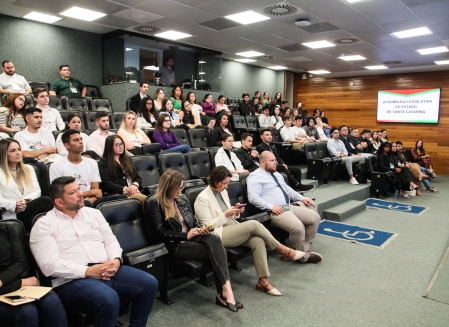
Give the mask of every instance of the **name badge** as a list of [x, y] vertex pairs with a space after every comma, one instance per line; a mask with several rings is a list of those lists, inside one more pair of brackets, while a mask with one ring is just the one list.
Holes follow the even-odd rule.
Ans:
[[20, 129], [19, 124], [15, 123], [11, 123], [11, 128], [16, 131], [20, 131]]
[[77, 89], [74, 87], [70, 87], [71, 92], [74, 93], [78, 93]]
[[355, 148], [351, 142], [350, 144], [351, 148], [354, 149], [355, 149]]
[[11, 84], [11, 88], [13, 88], [13, 90], [20, 90], [22, 89], [18, 86], [20, 85], [15, 84]]
[[141, 145], [139, 141], [137, 140], [133, 142], [134, 146], [139, 147], [141, 147]]
[[49, 129], [52, 127], [52, 122], [51, 120], [47, 120], [44, 122], [44, 126]]
[[156, 121], [154, 117], [152, 115], [150, 118], [150, 122], [154, 123]]
[[393, 163], [390, 163], [390, 168], [394, 169], [395, 168]]

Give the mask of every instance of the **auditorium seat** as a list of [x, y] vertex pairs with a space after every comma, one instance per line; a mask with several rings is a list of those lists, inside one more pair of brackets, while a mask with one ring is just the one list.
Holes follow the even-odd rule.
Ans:
[[75, 110], [83, 112], [87, 112], [88, 110], [88, 103], [86, 98], [84, 97], [65, 97], [63, 100], [65, 110]]
[[[95, 123], [96, 121], [96, 117], [95, 119], [96, 112], [94, 111], [88, 111], [83, 113], [85, 129], [92, 132], [98, 129], [98, 127]], [[109, 119], [111, 119], [111, 114], [109, 114]]]
[[50, 88], [50, 84], [49, 82], [33, 81], [29, 81], [29, 84], [32, 90], [36, 89], [37, 88], [44, 88], [48, 91]]
[[112, 112], [112, 105], [109, 99], [105, 98], [92, 98], [91, 101], [91, 110], [94, 111], [101, 111]]
[[67, 122], [67, 118], [69, 114], [76, 114], [80, 116], [82, 120], [82, 129], [84, 129], [83, 118], [83, 116], [81, 112], [76, 110], [60, 110], [59, 112], [63, 121], [66, 122]]
[[130, 157], [130, 158], [137, 170], [142, 180], [142, 187], [148, 191], [144, 194], [154, 194], [158, 186], [160, 176], [158, 164], [156, 156], [152, 155], [143, 155], [141, 156], [134, 156]]
[[63, 105], [63, 101], [58, 96], [54, 95], [49, 95], [49, 107], [54, 108], [58, 110], [62, 110], [64, 109]]
[[84, 85], [86, 89], [86, 97], [92, 97], [90, 98], [97, 97], [102, 97], [102, 96], [98, 87], [94, 85]]
[[32, 94], [26, 94], [24, 95], [26, 99], [27, 107], [34, 107], [34, 98]]
[[209, 154], [207, 151], [193, 151], [188, 153], [187, 154], [186, 159], [189, 170], [191, 175], [195, 178], [202, 178], [205, 182], [210, 173], [212, 169]]
[[176, 170], [185, 176], [184, 187], [185, 190], [191, 187], [201, 185], [205, 185], [205, 183], [202, 179], [198, 178], [194, 178], [191, 174], [188, 168], [184, 155], [181, 153], [176, 153], [161, 153], [159, 156], [159, 163], [160, 173], [162, 174], [168, 170]]
[[117, 129], [117, 131], [120, 127], [123, 119], [123, 117], [125, 113], [123, 112], [114, 112], [113, 114], [112, 112], [111, 118], [110, 125], [113, 129]]

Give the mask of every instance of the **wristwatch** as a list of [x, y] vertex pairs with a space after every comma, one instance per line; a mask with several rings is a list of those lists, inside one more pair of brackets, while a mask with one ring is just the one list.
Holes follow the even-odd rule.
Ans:
[[115, 258], [114, 259], [114, 260], [117, 259], [120, 261], [120, 264], [123, 264], [123, 259], [121, 257], [117, 257]]

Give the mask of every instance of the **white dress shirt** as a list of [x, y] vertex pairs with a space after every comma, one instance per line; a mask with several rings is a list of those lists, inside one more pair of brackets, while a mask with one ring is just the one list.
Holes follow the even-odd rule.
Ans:
[[90, 142], [91, 140], [97, 150], [96, 151], [99, 156], [102, 157], [104, 152], [106, 138], [111, 135], [114, 135], [115, 133], [109, 131], [108, 130], [106, 134], [101, 133], [100, 129], [95, 130], [97, 131], [92, 132], [89, 136]]
[[[222, 146], [217, 152], [214, 159], [216, 167], [217, 166], [224, 166], [231, 171], [236, 170], [244, 170], [244, 168], [236, 155], [233, 151], [230, 151], [231, 159], [231, 161], [228, 156], [224, 150]], [[231, 181], [239, 181], [239, 176], [237, 173], [233, 173], [235, 174], [232, 174]]]

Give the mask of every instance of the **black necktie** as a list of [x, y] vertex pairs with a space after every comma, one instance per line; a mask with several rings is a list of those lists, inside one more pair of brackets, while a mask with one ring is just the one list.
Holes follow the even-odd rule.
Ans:
[[173, 117], [172, 112], [169, 112], [169, 114], [171, 118], [172, 121], [173, 119]]
[[287, 194], [280, 184], [276, 176], [272, 173], [271, 174], [271, 175], [275, 181], [278, 186], [281, 190], [283, 194], [286, 201], [286, 204], [289, 204], [290, 202], [289, 196]]

